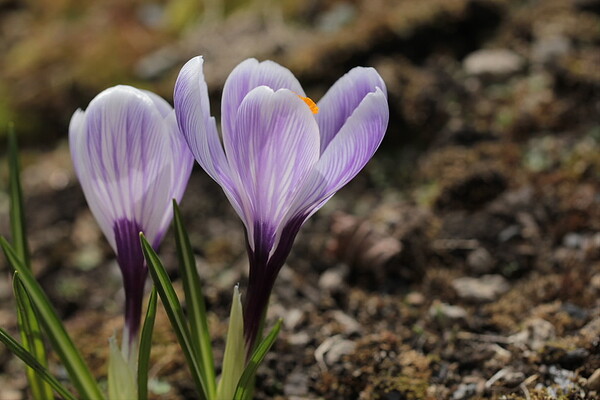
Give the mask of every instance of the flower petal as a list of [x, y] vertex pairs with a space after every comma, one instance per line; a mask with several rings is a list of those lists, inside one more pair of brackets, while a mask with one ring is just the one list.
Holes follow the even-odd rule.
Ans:
[[[171, 183], [169, 199], [175, 199], [178, 204], [181, 201], [189, 180], [192, 170], [194, 162], [194, 158], [185, 139], [179, 130], [174, 110], [171, 110], [170, 114], [164, 120], [169, 140], [172, 163], [171, 174]], [[152, 243], [155, 248], [161, 240], [169, 225], [172, 219], [172, 208], [170, 205], [165, 211], [160, 225], [159, 234], [154, 243]]]
[[386, 95], [381, 89], [377, 88], [374, 92], [367, 95], [348, 119], [324, 151], [296, 198], [286, 218], [286, 222], [302, 216], [306, 219], [324, 205], [328, 199], [353, 178], [366, 164], [371, 158], [383, 139], [388, 124], [389, 112]]
[[[174, 96], [175, 111], [179, 128], [196, 160], [213, 179], [222, 186], [228, 197], [232, 194], [232, 190], [227, 161], [219, 137], [214, 117], [210, 117], [210, 106], [207, 87], [203, 73], [203, 57], [195, 57], [188, 61], [180, 72], [175, 85]], [[233, 199], [232, 204], [237, 210], [237, 200]]]
[[171, 154], [164, 151], [170, 147], [169, 139], [165, 132], [165, 122], [150, 98], [144, 92], [128, 86], [116, 86], [101, 93], [91, 102], [85, 114], [79, 111], [74, 114], [70, 128], [71, 151], [76, 171], [91, 210], [112, 247], [117, 251], [112, 224], [119, 219], [123, 218], [141, 225], [150, 241], [158, 236], [164, 212], [169, 206], [169, 199], [171, 172]]
[[254, 234], [255, 224], [259, 224], [264, 236], [271, 238], [280, 227], [280, 223], [297, 191], [319, 157], [319, 136], [318, 127], [311, 111], [299, 97], [289, 90], [281, 89], [276, 92], [265, 86], [260, 86], [249, 93], [240, 105], [235, 123], [237, 127], [232, 133], [225, 149], [234, 181], [240, 195], [242, 210], [240, 215], [246, 226], [250, 245], [253, 246], [255, 241]]
[[291, 71], [284, 67], [272, 61], [264, 61], [259, 63], [256, 59], [251, 58], [242, 62], [232, 70], [224, 85], [222, 99], [222, 121], [223, 139], [225, 143], [228, 139], [228, 136], [234, 131], [235, 127], [234, 122], [237, 116], [238, 108], [247, 94], [255, 88], [261, 86], [267, 86], [276, 91], [282, 88], [288, 89], [301, 96], [305, 96], [304, 92], [300, 84]]
[[374, 68], [362, 67], [355, 67], [339, 79], [328, 91], [322, 99], [318, 102], [319, 112], [316, 116], [317, 121], [319, 125], [321, 134], [321, 153], [323, 153], [331, 141], [367, 94], [374, 92], [378, 88], [386, 95], [386, 87], [384, 82], [380, 76]]

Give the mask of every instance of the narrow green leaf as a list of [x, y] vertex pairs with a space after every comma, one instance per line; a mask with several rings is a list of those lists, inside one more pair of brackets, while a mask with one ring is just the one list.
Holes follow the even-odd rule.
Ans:
[[158, 256], [143, 234], [140, 234], [142, 248], [148, 267], [151, 276], [179, 342], [196, 385], [201, 399], [208, 400], [212, 400], [209, 396], [206, 383], [204, 382], [201, 362], [196, 357], [191, 341], [189, 329], [183, 313], [181, 305], [167, 273]]
[[30, 260], [26, 237], [26, 230], [23, 200], [20, 178], [20, 166], [18, 154], [18, 149], [14, 125], [11, 123], [8, 130], [8, 152], [9, 174], [9, 188], [10, 204], [9, 208], [11, 233], [13, 245], [17, 254], [27, 267], [30, 265]]
[[108, 383], [108, 399], [112, 400], [137, 399], [137, 388], [135, 374], [135, 366], [128, 363], [125, 359], [113, 335], [113, 337], [109, 338], [109, 356], [108, 375], [107, 379]]
[[233, 400], [253, 400], [251, 399], [254, 389], [254, 377], [257, 369], [267, 353], [274, 343], [281, 328], [282, 321], [280, 318], [269, 333], [259, 344], [255, 349], [247, 364], [245, 369], [238, 383]]
[[148, 394], [148, 378], [149, 362], [153, 330], [155, 321], [157, 306], [157, 292], [156, 287], [153, 287], [148, 302], [148, 306], [140, 338], [140, 342], [138, 358], [138, 400], [147, 400]]
[[66, 400], [76, 400], [76, 397], [69, 392], [55, 377], [51, 375], [49, 371], [42, 365], [22, 346], [3, 329], [0, 327], [0, 340], [8, 349], [25, 363], [29, 367], [35, 370], [39, 376], [41, 376], [56, 392], [59, 395]]
[[[15, 296], [17, 307], [17, 313], [19, 328], [23, 345], [25, 349], [35, 357], [43, 367], [47, 368], [47, 362], [46, 353], [39, 324], [31, 301], [19, 277], [18, 273], [15, 273], [13, 280], [13, 289]], [[34, 399], [39, 400], [50, 400], [54, 398], [51, 386], [32, 368], [27, 367], [26, 370], [31, 392]]]
[[[27, 240], [23, 197], [20, 179], [20, 167], [17, 141], [13, 123], [10, 123], [8, 131], [8, 154], [9, 180], [9, 211], [12, 241], [17, 254], [27, 267], [29, 268], [30, 258]], [[46, 354], [40, 332], [40, 328], [30, 302], [29, 297], [25, 294], [25, 290], [20, 290], [15, 286], [15, 294], [18, 307], [18, 325], [25, 348], [32, 353], [43, 366], [47, 366]], [[26, 372], [34, 400], [50, 400], [54, 398], [52, 390], [48, 384], [35, 374], [33, 369], [27, 368]]]
[[174, 226], [178, 256], [179, 256], [179, 268], [184, 289], [187, 309], [187, 314], [190, 326], [192, 346], [203, 365], [204, 380], [207, 384], [207, 388], [208, 394], [211, 399], [216, 396], [216, 381], [214, 369], [214, 364], [211, 339], [206, 316], [206, 309], [200, 281], [196, 267], [196, 264], [189, 238], [181, 220], [181, 215], [179, 209], [175, 200], [173, 200], [174, 220]]
[[36, 309], [38, 315], [55, 351], [56, 351], [68, 372], [71, 379], [82, 398], [91, 400], [102, 399], [104, 398], [93, 376], [69, 336], [44, 292], [28, 268], [21, 261], [15, 251], [6, 240], [6, 239], [0, 236], [0, 244], [9, 263], [19, 274], [20, 278]]
[[244, 370], [246, 353], [244, 335], [242, 304], [238, 286], [236, 285], [234, 289], [225, 349], [223, 360], [223, 365], [222, 372], [217, 391], [217, 400], [229, 400], [233, 398], [237, 385]]

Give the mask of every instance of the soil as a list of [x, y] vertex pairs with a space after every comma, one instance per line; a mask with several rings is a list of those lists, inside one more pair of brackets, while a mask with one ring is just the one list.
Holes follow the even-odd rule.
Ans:
[[[600, 1], [588, 0], [503, 1], [473, 0], [307, 2], [303, 7], [284, 6], [281, 19], [252, 11], [234, 13], [219, 24], [195, 24], [176, 40], [163, 39], [160, 51], [173, 55], [164, 68], [128, 77], [145, 80], [167, 97], [182, 60], [203, 52], [214, 107], [218, 111], [219, 90], [232, 67], [247, 55], [275, 59], [295, 72], [315, 100], [340, 76], [356, 64], [376, 67], [388, 85], [391, 119], [384, 143], [368, 166], [305, 225], [275, 285], [267, 321], [284, 318], [284, 327], [258, 374], [255, 399], [600, 399], [600, 58]], [[35, 133], [23, 132], [23, 182], [34, 271], [99, 379], [106, 375], [107, 338], [122, 328], [120, 274], [111, 251], [90, 214], [70, 164], [65, 125], [73, 108], [85, 106], [102, 81], [82, 85], [75, 74], [42, 98], [25, 95], [14, 99], [13, 110], [36, 116], [24, 130], [42, 121], [59, 128], [37, 144]], [[248, 280], [243, 228], [218, 186], [197, 166], [181, 205], [204, 286], [216, 359], [220, 363], [233, 284]], [[194, 387], [165, 314], [159, 309], [151, 357], [150, 390], [153, 399], [194, 399]], [[0, 400], [28, 399], [23, 366], [4, 347], [0, 347]], [[0, 260], [0, 326], [16, 334], [16, 319], [8, 267]], [[179, 290], [172, 234], [168, 232], [160, 253]], [[3, 21], [13, 21], [33, 12], [20, 2], [0, 2], [9, 5]], [[17, 68], [0, 74], [4, 90], [18, 96]], [[7, 195], [0, 193], [0, 233], [8, 236]], [[65, 372], [55, 363], [52, 371], [64, 378]], [[34, 74], [36, 82], [46, 77]]]

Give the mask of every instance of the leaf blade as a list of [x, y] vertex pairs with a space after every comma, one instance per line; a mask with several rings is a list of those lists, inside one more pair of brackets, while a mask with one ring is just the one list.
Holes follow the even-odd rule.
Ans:
[[138, 400], [147, 400], [148, 396], [148, 379], [149, 361], [151, 349], [152, 336], [156, 315], [158, 294], [157, 293], [156, 287], [153, 287], [148, 302], [148, 306], [145, 318], [140, 337], [140, 341], [138, 357]]
[[219, 382], [217, 390], [217, 400], [228, 400], [233, 398], [236, 388], [244, 369], [246, 352], [243, 328], [243, 314], [242, 310], [241, 297], [237, 284], [234, 288], [229, 323], [223, 360], [221, 379]]
[[8, 153], [9, 175], [9, 194], [10, 204], [9, 209], [11, 232], [12, 241], [16, 252], [23, 261], [26, 266], [30, 266], [30, 257], [26, 237], [26, 229], [23, 197], [20, 176], [20, 164], [18, 154], [18, 149], [16, 136], [13, 124], [10, 124], [8, 134]]
[[[177, 251], [179, 259], [179, 268], [184, 289], [190, 327], [192, 343], [203, 365], [204, 378], [207, 384], [207, 390], [210, 398], [216, 397], [216, 379], [214, 369], [214, 361], [212, 351], [212, 345], [206, 315], [206, 309], [201, 286], [192, 249], [188, 235], [183, 225], [179, 208], [176, 201], [173, 199], [174, 223], [174, 227]], [[198, 344], [197, 346], [194, 339], [198, 339]]]
[[58, 354], [68, 372], [71, 379], [82, 397], [86, 399], [103, 399], [104, 397], [90, 371], [65, 329], [41, 287], [28, 268], [21, 261], [15, 251], [6, 240], [6, 239], [0, 236], [0, 244], [9, 264], [19, 273], [20, 278], [37, 310], [39, 317], [52, 344], [54, 349]]
[[279, 333], [283, 321], [280, 318], [269, 333], [256, 347], [250, 358], [242, 375], [238, 383], [233, 400], [251, 400], [254, 389], [254, 379], [256, 371], [263, 360], [267, 353], [274, 343]]
[[69, 392], [55, 377], [51, 375], [49, 371], [43, 366], [22, 346], [3, 329], [0, 327], [0, 341], [7, 346], [8, 349], [25, 363], [29, 367], [33, 369], [61, 396], [66, 400], [76, 400], [76, 397]]
[[203, 380], [200, 361], [196, 358], [196, 354], [191, 343], [189, 329], [183, 313], [181, 305], [166, 271], [158, 256], [152, 247], [148, 242], [142, 233], [140, 233], [142, 248], [148, 267], [152, 279], [177, 337], [197, 387], [201, 399], [210, 399], [206, 384]]
[[[13, 279], [13, 287], [17, 308], [17, 317], [23, 346], [43, 367], [48, 368], [46, 353], [39, 324], [31, 301], [19, 277], [17, 272]], [[26, 371], [33, 398], [37, 400], [50, 400], [54, 398], [51, 386], [31, 367], [27, 367]]]

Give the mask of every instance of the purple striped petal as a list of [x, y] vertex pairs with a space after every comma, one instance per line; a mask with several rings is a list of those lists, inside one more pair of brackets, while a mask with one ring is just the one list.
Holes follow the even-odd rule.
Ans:
[[222, 121], [223, 139], [225, 143], [228, 139], [228, 135], [235, 130], [235, 122], [239, 106], [250, 91], [259, 86], [267, 86], [276, 91], [283, 88], [288, 89], [301, 96], [305, 96], [303, 88], [290, 70], [272, 61], [264, 61], [259, 63], [257, 60], [252, 58], [244, 61], [233, 69], [226, 81], [223, 89], [222, 100]]
[[165, 211], [170, 207], [169, 198], [172, 171], [170, 145], [165, 122], [149, 97], [141, 91], [128, 86], [118, 86], [106, 90], [97, 96], [90, 104], [85, 113], [78, 111], [74, 114], [70, 127], [71, 152], [77, 174], [91, 210], [112, 247], [117, 251], [113, 228], [116, 220], [125, 219], [142, 227], [148, 239], [152, 242], [159, 236]]
[[236, 128], [225, 143], [225, 149], [232, 173], [232, 177], [240, 195], [242, 214], [248, 233], [250, 246], [253, 247], [256, 240], [254, 233], [259, 223], [263, 238], [271, 243], [277, 230], [281, 228], [281, 222], [298, 189], [319, 158], [319, 136], [318, 127], [312, 113], [305, 103], [294, 93], [285, 89], [274, 91], [264, 85], [252, 90], [240, 105], [235, 122]]
[[323, 153], [332, 140], [365, 97], [368, 94], [374, 92], [378, 87], [387, 96], [385, 83], [374, 68], [366, 67], [355, 67], [339, 79], [328, 91], [322, 99], [318, 102], [319, 112], [316, 117], [321, 133], [321, 153]]
[[[175, 112], [168, 102], [161, 97], [150, 91], [142, 90], [145, 94], [149, 96], [165, 121], [167, 133], [169, 138], [171, 157], [173, 164], [171, 178], [171, 191], [168, 199], [174, 199], [179, 203], [182, 198], [188, 182], [193, 166], [194, 158], [184, 137], [180, 133], [176, 118]], [[172, 219], [172, 207], [168, 207], [163, 217], [159, 234], [155, 240], [154, 247], [157, 247], [167, 229]]]
[[231, 182], [229, 168], [216, 126], [215, 118], [210, 116], [210, 106], [207, 87], [203, 73], [203, 57], [195, 57], [186, 63], [180, 72], [175, 85], [174, 96], [175, 111], [179, 128], [185, 139], [194, 157], [201, 166], [223, 189], [235, 210], [241, 215], [241, 209], [239, 203], [239, 199]]
[[371, 158], [383, 139], [388, 124], [389, 112], [386, 94], [378, 88], [366, 96], [341, 128], [339, 132], [331, 141], [323, 153], [295, 200], [286, 219], [293, 220], [303, 215], [305, 219], [309, 217], [326, 203], [329, 198], [356, 176]]

